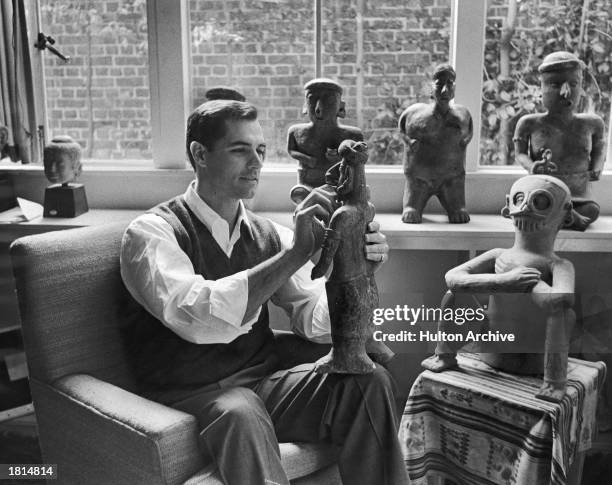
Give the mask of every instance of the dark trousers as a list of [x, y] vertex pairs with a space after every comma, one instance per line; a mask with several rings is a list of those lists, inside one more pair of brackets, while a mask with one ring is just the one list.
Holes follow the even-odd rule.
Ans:
[[200, 436], [202, 450], [217, 464], [222, 479], [229, 485], [270, 484], [289, 484], [281, 465], [278, 442], [314, 442], [326, 440], [338, 448], [340, 474], [344, 484], [383, 485], [403, 485], [409, 483], [397, 436], [398, 418], [395, 407], [393, 380], [387, 371], [379, 365], [372, 374], [363, 375], [315, 374], [312, 364], [302, 364], [290, 369], [278, 371], [262, 379], [252, 387], [230, 387], [204, 391], [175, 404], [175, 408], [188, 412], [196, 417], [202, 430]]

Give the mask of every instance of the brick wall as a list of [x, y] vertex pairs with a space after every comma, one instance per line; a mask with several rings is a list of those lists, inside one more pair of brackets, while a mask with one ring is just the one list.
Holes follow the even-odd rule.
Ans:
[[146, 5], [144, 0], [131, 0], [65, 1], [41, 0], [42, 30], [56, 40], [55, 47], [72, 58], [67, 64], [45, 50], [44, 62], [49, 130], [47, 139], [60, 134], [68, 134], [81, 144], [86, 158], [151, 158], [150, 101], [149, 87], [146, 18]]
[[[112, 0], [59, 2], [41, 0], [44, 30], [55, 38], [57, 47], [73, 59], [67, 65], [49, 53], [44, 54], [50, 136], [67, 133], [83, 144], [85, 156], [96, 158], [150, 158], [150, 124], [145, 6], [145, 1]], [[207, 88], [219, 84], [237, 86], [258, 107], [272, 158], [288, 159], [285, 149], [287, 127], [302, 120], [303, 84], [314, 77], [314, 24], [312, 0], [257, 1], [219, 0], [191, 0], [193, 107], [200, 103]], [[369, 138], [376, 127], [388, 136], [403, 105], [428, 98], [428, 73], [436, 63], [448, 61], [450, 0], [364, 0], [361, 40], [357, 36], [356, 1], [342, 0], [327, 3], [323, 15], [323, 75], [337, 79], [344, 86], [348, 113], [346, 123], [360, 126]], [[363, 63], [360, 70], [357, 65], [357, 44], [362, 41]], [[363, 88], [358, 99], [357, 86], [360, 82]]]
[[[286, 153], [286, 134], [289, 126], [306, 119], [301, 113], [303, 105], [303, 85], [315, 76], [313, 0], [259, 1], [252, 2], [234, 1], [191, 0], [193, 86], [193, 106], [203, 101], [205, 89], [220, 84], [237, 86], [259, 109], [261, 121], [273, 158], [290, 161]], [[389, 119], [388, 125], [395, 127], [397, 112], [404, 105], [429, 99], [428, 74], [435, 64], [448, 61], [450, 0], [405, 0], [363, 1], [361, 46], [363, 50], [363, 62], [359, 70], [357, 65], [358, 45], [356, 0], [340, 0], [332, 2], [324, 2], [322, 75], [338, 80], [344, 87], [348, 116], [343, 122], [362, 127], [368, 139], [372, 137], [374, 129], [382, 125], [383, 136], [388, 134], [384, 120]], [[360, 76], [363, 88], [359, 99], [356, 94]], [[401, 159], [395, 156], [393, 163], [401, 163]]]

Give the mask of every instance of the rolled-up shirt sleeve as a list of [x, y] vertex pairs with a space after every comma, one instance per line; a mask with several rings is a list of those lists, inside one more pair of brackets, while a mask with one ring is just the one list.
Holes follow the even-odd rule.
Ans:
[[[271, 299], [274, 304], [282, 308], [286, 312], [290, 319], [291, 328], [293, 332], [309, 340], [320, 343], [331, 343], [329, 311], [325, 287], [325, 278], [312, 280], [310, 275], [314, 264], [309, 261], [282, 285], [274, 294]], [[280, 239], [281, 247], [288, 248], [292, 245], [293, 232], [286, 227], [274, 224]]]
[[128, 290], [137, 302], [169, 328], [186, 340], [197, 344], [227, 343], [248, 332], [259, 316], [259, 310], [253, 315], [245, 316], [248, 297], [248, 281], [247, 270], [216, 280], [208, 280], [196, 273], [188, 256], [181, 249], [169, 224], [156, 214], [144, 214], [130, 224], [123, 237], [121, 251], [121, 276]]

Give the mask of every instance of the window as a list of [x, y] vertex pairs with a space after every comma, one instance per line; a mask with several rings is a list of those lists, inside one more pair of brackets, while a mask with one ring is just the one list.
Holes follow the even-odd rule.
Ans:
[[288, 127], [302, 120], [303, 94], [302, 86], [315, 76], [314, 33], [314, 4], [312, 0], [293, 0], [289, 2], [274, 2], [262, 0], [248, 1], [225, 1], [191, 0], [190, 5], [191, 56], [192, 71], [191, 108], [195, 107], [205, 100], [204, 94], [207, 89], [217, 86], [234, 86], [258, 108], [259, 118], [268, 146], [267, 155], [268, 163], [294, 163], [286, 151], [286, 136]]
[[584, 93], [579, 110], [593, 112], [602, 117], [609, 127], [612, 85], [610, 57], [612, 53], [612, 5], [604, 0], [561, 1], [487, 0], [486, 35], [484, 50], [482, 121], [480, 144], [480, 156], [482, 165], [511, 165], [514, 161], [512, 137], [517, 120], [525, 114], [545, 111], [541, 103], [539, 78], [537, 68], [547, 54], [561, 50], [573, 52], [585, 62]]
[[67, 63], [47, 50], [43, 55], [48, 127], [47, 140], [58, 135], [70, 135], [82, 145], [84, 159], [150, 159], [152, 155], [146, 4], [144, 0], [66, 1], [40, 0], [41, 14], [41, 30], [55, 41], [54, 47], [70, 58]]
[[265, 1], [225, 1], [191, 0], [189, 17], [191, 39], [190, 46], [192, 70], [191, 108], [203, 102], [206, 89], [217, 85], [235, 86], [258, 108], [261, 122], [268, 145], [268, 163], [296, 164], [286, 152], [286, 135], [290, 125], [305, 121], [302, 111], [304, 101], [303, 84], [320, 74], [337, 80], [344, 88], [347, 116], [343, 123], [360, 127], [369, 143], [371, 164], [402, 164], [403, 144], [396, 129], [399, 114], [410, 103], [429, 100], [429, 78], [435, 64], [448, 61], [450, 30], [450, 2], [446, 0], [399, 2], [395, 0], [367, 1], [321, 1], [321, 66], [316, 66], [315, 23], [315, 2], [311, 0]]

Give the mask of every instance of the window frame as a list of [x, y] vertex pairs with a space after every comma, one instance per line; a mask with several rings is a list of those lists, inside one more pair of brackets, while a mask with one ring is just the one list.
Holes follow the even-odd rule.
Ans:
[[[82, 179], [87, 184], [105, 185], [118, 173], [128, 181], [133, 190], [119, 191], [111, 187], [96, 187], [96, 196], [90, 203], [93, 207], [118, 208], [146, 208], [153, 197], [139, 193], [153, 191], [162, 201], [168, 193], [161, 184], [174, 188], [194, 176], [185, 159], [184, 127], [191, 103], [190, 66], [189, 0], [147, 0], [147, 14], [149, 49], [149, 73], [151, 97], [152, 168], [147, 168], [141, 160], [134, 163], [111, 161], [87, 163]], [[466, 186], [467, 206], [472, 213], [497, 213], [503, 202], [503, 195], [513, 182], [525, 173], [520, 167], [494, 167], [480, 164], [479, 153], [481, 122], [481, 99], [487, 0], [473, 0], [459, 4], [459, 0], [451, 0], [451, 28], [450, 63], [457, 68], [456, 101], [468, 108], [473, 116], [474, 136], [468, 147], [466, 161]], [[404, 178], [401, 166], [368, 166], [368, 182], [372, 189], [373, 200], [379, 212], [401, 212]], [[270, 211], [291, 210], [292, 206], [287, 195], [296, 178], [294, 167], [264, 167], [263, 184], [252, 206], [256, 209]], [[593, 196], [601, 205], [603, 214], [612, 214], [612, 172], [608, 170], [593, 187]], [[435, 199], [427, 211], [442, 212], [441, 208]], [[321, 0], [312, 0], [316, 11], [320, 12]], [[144, 173], [149, 183], [142, 185], [139, 175]], [[612, 160], [612, 144], [608, 143], [608, 160]], [[609, 124], [608, 141], [612, 138], [612, 123]], [[28, 177], [32, 177], [32, 170], [28, 169]]]

